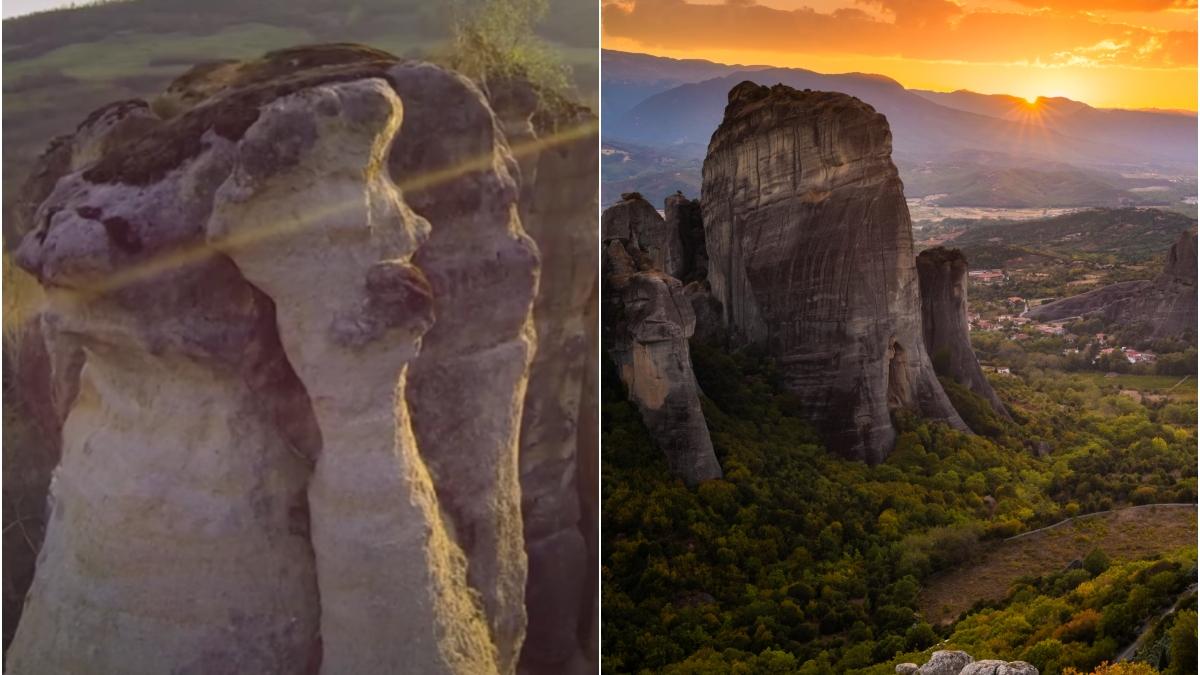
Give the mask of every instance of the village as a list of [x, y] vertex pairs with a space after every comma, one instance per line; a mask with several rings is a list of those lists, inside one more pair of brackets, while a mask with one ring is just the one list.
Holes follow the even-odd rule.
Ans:
[[[1110, 335], [1102, 332], [1086, 335], [1077, 335], [1067, 330], [1067, 325], [1080, 317], [1050, 322], [1038, 322], [1025, 315], [1032, 308], [1056, 298], [1027, 298], [1014, 295], [1005, 298], [997, 303], [987, 303], [982, 312], [968, 312], [969, 330], [995, 332], [1014, 342], [1021, 343], [1040, 337], [1053, 337], [1061, 339], [1065, 346], [1061, 351], [1063, 356], [1092, 354], [1091, 363], [1096, 364], [1109, 360], [1114, 353], [1122, 356], [1130, 364], [1154, 364], [1158, 358], [1154, 352], [1110, 343]], [[1008, 273], [1001, 269], [970, 270], [968, 277], [973, 284], [998, 285], [1010, 280]], [[992, 367], [984, 365], [984, 370], [1002, 375], [1010, 374], [1009, 369], [1004, 367]]]

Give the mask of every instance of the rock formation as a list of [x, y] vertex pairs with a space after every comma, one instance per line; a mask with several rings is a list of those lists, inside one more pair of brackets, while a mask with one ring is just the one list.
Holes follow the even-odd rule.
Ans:
[[598, 595], [595, 583], [597, 502], [595, 420], [584, 416], [595, 408], [595, 379], [588, 380], [595, 367], [598, 277], [596, 239], [598, 204], [596, 135], [575, 133], [579, 128], [596, 128], [596, 118], [591, 112], [532, 89], [524, 81], [489, 83], [488, 94], [513, 145], [524, 145], [570, 133], [574, 139], [522, 157], [522, 223], [542, 251], [542, 271], [534, 311], [538, 343], [521, 420], [520, 481], [529, 576], [525, 594], [529, 625], [521, 657], [521, 673], [540, 674], [594, 673], [598, 669], [594, 619]]
[[707, 275], [708, 260], [701, 207], [699, 199], [690, 199], [678, 192], [666, 198], [664, 206], [665, 219], [668, 241], [678, 241], [680, 254], [675, 269], [665, 270], [685, 283], [706, 279]]
[[684, 264], [683, 246], [677, 228], [669, 228], [662, 215], [639, 193], [624, 193], [620, 201], [606, 209], [602, 216], [602, 240], [620, 239], [629, 242], [648, 255], [654, 268], [675, 277]]
[[798, 395], [805, 411], [824, 433], [831, 448], [847, 457], [879, 462], [891, 451], [895, 436], [890, 413], [905, 408], [965, 430], [937, 380], [923, 343], [919, 295], [909, 216], [897, 170], [891, 160], [891, 134], [885, 118], [863, 102], [843, 94], [794, 90], [781, 85], [769, 88], [746, 81], [731, 90], [723, 121], [711, 139], [703, 170], [702, 208], [709, 264], [708, 281], [734, 344], [760, 344], [777, 358], [788, 388]]
[[613, 230], [606, 230], [602, 241], [604, 260], [604, 323], [606, 349], [615, 362], [621, 379], [639, 410], [652, 438], [665, 454], [670, 471], [690, 485], [722, 476], [700, 405], [699, 388], [692, 370], [688, 341], [695, 329], [695, 317], [679, 280], [659, 270], [651, 253], [640, 249], [634, 240], [610, 236]]
[[526, 563], [518, 448], [534, 341], [533, 306], [541, 261], [518, 216], [519, 170], [490, 105], [474, 85], [449, 71], [348, 44], [277, 51], [255, 61], [198, 68], [178, 80], [160, 101], [97, 111], [61, 148], [41, 179], [50, 186], [26, 229], [16, 258], [47, 288], [51, 358], [70, 381], [71, 354], [85, 355], [72, 391], [62, 432], [62, 458], [51, 488], [52, 516], [31, 590], [7, 660], [11, 672], [180, 673], [239, 672], [349, 672], [514, 673], [525, 635]]
[[900, 675], [1039, 675], [1038, 669], [1031, 664], [1023, 661], [1006, 662], [999, 660], [986, 660], [976, 661], [968, 654], [962, 651], [940, 650], [932, 653], [929, 661], [920, 667], [914, 663], [903, 663], [896, 666], [895, 672]]
[[920, 289], [924, 344], [938, 374], [949, 377], [986, 400], [997, 413], [1009, 419], [1008, 412], [983, 374], [970, 341], [967, 314], [967, 262], [960, 250], [938, 247], [924, 251], [917, 256], [917, 267]]
[[1077, 317], [1100, 316], [1108, 323], [1143, 327], [1147, 336], [1156, 338], [1187, 337], [1195, 338], [1197, 319], [1197, 234], [1184, 232], [1170, 248], [1163, 271], [1153, 280], [1121, 282], [1039, 306], [1030, 310], [1027, 316], [1040, 321], [1055, 321]]

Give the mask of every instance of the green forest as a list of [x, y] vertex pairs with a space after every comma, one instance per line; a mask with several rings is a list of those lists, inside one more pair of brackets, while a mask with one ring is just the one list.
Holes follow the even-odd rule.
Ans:
[[603, 668], [605, 673], [890, 673], [898, 662], [921, 662], [933, 648], [963, 648], [978, 658], [1025, 659], [1047, 674], [1103, 672], [1148, 620], [1165, 613], [1150, 647], [1137, 653], [1140, 672], [1194, 672], [1195, 587], [1196, 547], [1159, 552], [1153, 559], [1117, 561], [1099, 549], [1063, 573], [1019, 579], [1001, 601], [983, 602], [949, 625], [931, 625], [922, 618], [918, 603], [923, 587], [938, 574], [984, 557], [1002, 539], [1076, 515], [1136, 504], [1196, 501], [1195, 388], [1188, 397], [1134, 400], [1110, 380], [1045, 368], [992, 381], [1015, 421], [1001, 419], [975, 395], [946, 380], [951, 397], [977, 436], [911, 418], [899, 418], [896, 450], [877, 467], [832, 456], [800, 417], [795, 399], [783, 390], [770, 358], [748, 352], [733, 355], [693, 341], [692, 355], [706, 417], [725, 477], [690, 489], [672, 478], [613, 372], [603, 377]]

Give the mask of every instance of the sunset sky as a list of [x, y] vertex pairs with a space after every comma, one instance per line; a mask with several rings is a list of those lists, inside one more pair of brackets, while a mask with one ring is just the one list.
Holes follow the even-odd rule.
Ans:
[[603, 41], [606, 48], [682, 58], [702, 58], [719, 62], [800, 67], [825, 73], [860, 72], [888, 75], [907, 87], [946, 91], [966, 89], [984, 93], [1006, 93], [1033, 99], [1039, 96], [1065, 96], [1100, 107], [1197, 109], [1197, 0], [602, 0]]

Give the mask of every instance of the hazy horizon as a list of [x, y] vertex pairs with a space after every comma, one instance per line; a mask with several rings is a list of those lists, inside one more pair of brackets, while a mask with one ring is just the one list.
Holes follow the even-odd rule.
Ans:
[[[646, 51], [635, 51], [606, 47], [602, 50], [620, 53], [678, 60], [700, 60], [725, 66], [753, 68], [759, 67], [804, 69], [824, 75], [841, 75], [858, 74], [888, 77], [898, 82], [907, 89], [914, 90], [929, 91], [937, 93], [951, 93], [963, 91], [984, 95], [998, 95], [1025, 98], [1008, 91], [983, 91], [966, 87], [951, 89], [935, 89], [909, 86], [883, 73], [860, 71], [824, 71], [801, 65], [781, 65], [769, 63], [725, 62], [701, 56], [674, 56], [654, 54]], [[1197, 116], [1197, 109], [1156, 107], [1152, 106], [1132, 108], [1127, 107], [1093, 106], [1099, 109], [1145, 111], [1152, 111]], [[1051, 95], [1037, 95], [1030, 101], [1040, 98], [1056, 98]], [[1080, 101], [1091, 105], [1088, 101]], [[1064, 97], [1077, 101], [1071, 97]]]

